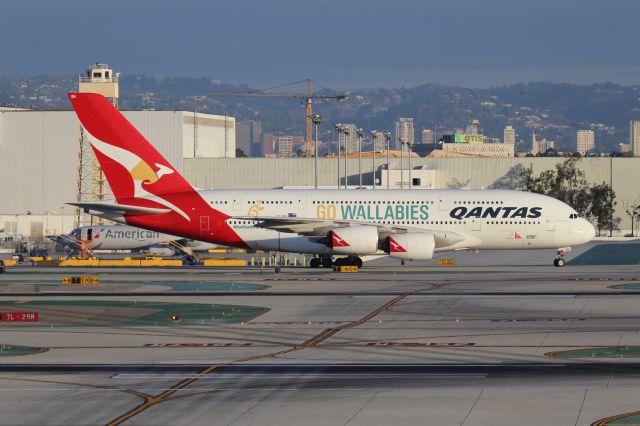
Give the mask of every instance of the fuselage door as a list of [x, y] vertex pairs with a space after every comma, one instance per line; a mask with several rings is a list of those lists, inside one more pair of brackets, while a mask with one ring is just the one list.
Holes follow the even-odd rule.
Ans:
[[233, 209], [236, 211], [240, 211], [242, 208], [242, 198], [240, 197], [234, 197], [233, 202]]
[[93, 237], [93, 229], [91, 228], [87, 228], [87, 236], [86, 240], [90, 242], [92, 241]]
[[301, 215], [302, 215], [302, 213], [306, 211], [307, 207], [307, 201], [306, 196], [302, 195], [298, 200], [298, 214]]
[[553, 216], [549, 216], [546, 220], [546, 230], [549, 231], [555, 231], [555, 217]]
[[481, 219], [479, 218], [473, 218], [471, 219], [472, 227], [472, 231], [480, 231], [481, 229]]
[[442, 212], [443, 211], [448, 209], [447, 196], [443, 195], [439, 196], [439, 208]]
[[200, 231], [204, 232], [205, 231], [209, 231], [210, 229], [210, 220], [209, 216], [200, 216]]

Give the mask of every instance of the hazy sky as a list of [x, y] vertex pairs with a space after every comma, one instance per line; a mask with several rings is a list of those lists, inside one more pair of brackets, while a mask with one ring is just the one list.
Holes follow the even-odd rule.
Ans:
[[547, 81], [581, 83], [612, 81], [627, 84], [640, 84], [640, 1], [636, 0], [199, 0], [163, 0], [0, 0], [0, 75], [23, 76], [45, 73], [65, 74], [78, 73], [99, 59], [124, 74], [141, 73], [158, 76], [206, 76], [234, 83], [247, 83], [255, 87], [265, 87], [310, 77], [327, 87], [340, 88], [411, 86], [431, 82], [480, 87], [524, 81]]

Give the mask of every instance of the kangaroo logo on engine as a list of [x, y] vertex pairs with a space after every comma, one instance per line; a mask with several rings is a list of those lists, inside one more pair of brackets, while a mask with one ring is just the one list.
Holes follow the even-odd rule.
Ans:
[[541, 215], [541, 207], [488, 207], [475, 207], [470, 209], [466, 207], [461, 206], [455, 208], [450, 211], [450, 217], [460, 220], [468, 218], [512, 218], [539, 218]]

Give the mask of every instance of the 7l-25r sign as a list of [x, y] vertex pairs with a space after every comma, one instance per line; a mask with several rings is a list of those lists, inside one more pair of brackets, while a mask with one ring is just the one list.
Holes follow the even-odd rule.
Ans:
[[38, 312], [2, 312], [2, 322], [38, 322], [39, 318]]

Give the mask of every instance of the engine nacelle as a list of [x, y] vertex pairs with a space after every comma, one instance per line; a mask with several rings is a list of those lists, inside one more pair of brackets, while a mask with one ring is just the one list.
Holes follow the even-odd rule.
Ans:
[[428, 260], [433, 258], [435, 246], [435, 234], [418, 232], [391, 235], [387, 238], [386, 251], [391, 257], [409, 260]]
[[335, 229], [328, 235], [333, 252], [337, 254], [369, 254], [376, 253], [378, 248], [378, 232], [376, 226], [359, 225]]

